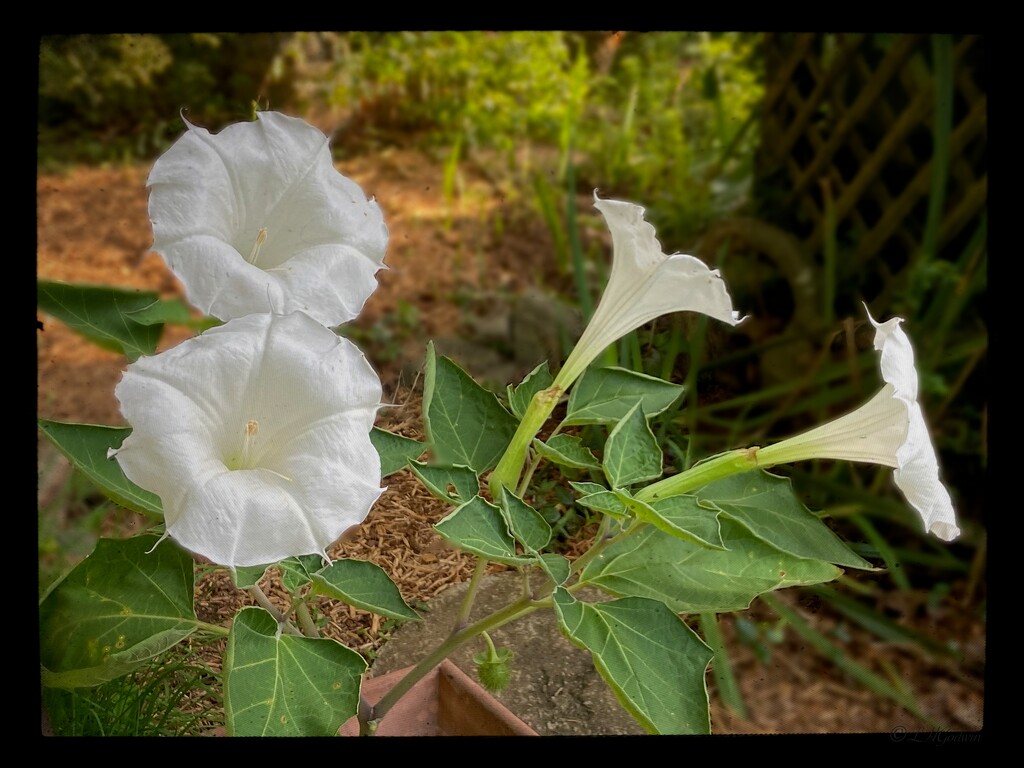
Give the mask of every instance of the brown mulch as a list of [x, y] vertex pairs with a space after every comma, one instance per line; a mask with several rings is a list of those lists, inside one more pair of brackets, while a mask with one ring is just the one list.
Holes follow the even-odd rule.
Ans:
[[[515, 293], [544, 275], [552, 249], [547, 233], [486, 181], [466, 171], [458, 200], [449, 205], [443, 200], [441, 164], [416, 151], [393, 150], [376, 156], [352, 158], [338, 165], [382, 205], [391, 234], [387, 269], [357, 324], [367, 331], [384, 322], [403, 301], [416, 308], [416, 325], [395, 341], [398, 353], [377, 362], [388, 402], [398, 404], [381, 411], [380, 426], [419, 438], [419, 398], [403, 369], [402, 359], [418, 353], [432, 336], [457, 333], [464, 318], [456, 298], [486, 289]], [[182, 295], [179, 284], [152, 251], [144, 185], [148, 166], [81, 168], [38, 176], [38, 277], [46, 279], [118, 285], [159, 291], [165, 297]], [[719, 733], [926, 730], [930, 727], [843, 676], [790, 631], [765, 665], [736, 636], [732, 618], [721, 622], [751, 717], [745, 722], [728, 712], [714, 695], [714, 725]], [[947, 600], [945, 614], [917, 606], [886, 606], [899, 621], [962, 648], [962, 662], [925, 657], [918, 649], [884, 644], [826, 610], [808, 611], [792, 593], [777, 593], [823, 633], [846, 636], [850, 656], [916, 692], [922, 708], [945, 728], [970, 731], [981, 727], [983, 711], [984, 626], [970, 605]], [[449, 585], [469, 579], [475, 559], [448, 548], [431, 527], [451, 509], [427, 493], [407, 470], [387, 478], [388, 488], [368, 518], [329, 551], [331, 556], [372, 560], [389, 573], [409, 603], [427, 602]], [[40, 315], [45, 329], [37, 335], [38, 416], [63, 421], [122, 424], [113, 390], [125, 361], [84, 341], [52, 318]], [[321, 602], [324, 633], [369, 656], [387, 639], [391, 625], [379, 617], [342, 604]], [[226, 622], [251, 596], [234, 588], [226, 571], [213, 569], [198, 582], [195, 595], [200, 619]], [[69, 468], [43, 440], [39, 447], [39, 506], [47, 505], [67, 480]], [[283, 609], [288, 599], [271, 571], [264, 585], [269, 598]], [[169, 328], [159, 348], [171, 347], [189, 335], [183, 329]], [[771, 611], [756, 603], [747, 618], [774, 621]], [[121, 521], [124, 533], [140, 521]]]

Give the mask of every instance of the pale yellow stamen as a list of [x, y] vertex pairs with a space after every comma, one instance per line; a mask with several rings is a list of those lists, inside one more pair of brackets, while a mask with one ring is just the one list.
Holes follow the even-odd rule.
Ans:
[[257, 469], [268, 472], [288, 482], [294, 482], [294, 480], [272, 469], [265, 467], [254, 467], [250, 465], [250, 456], [254, 439], [259, 430], [259, 422], [256, 420], [248, 420], [245, 427], [245, 437], [242, 449], [241, 463], [241, 468], [250, 469]]
[[241, 466], [249, 468], [250, 453], [254, 437], [259, 432], [259, 423], [255, 420], [250, 420], [246, 422], [245, 431], [245, 438], [243, 443], [241, 459]]
[[255, 266], [258, 259], [260, 248], [266, 242], [267, 236], [267, 227], [262, 227], [258, 233], [253, 247], [247, 261]]

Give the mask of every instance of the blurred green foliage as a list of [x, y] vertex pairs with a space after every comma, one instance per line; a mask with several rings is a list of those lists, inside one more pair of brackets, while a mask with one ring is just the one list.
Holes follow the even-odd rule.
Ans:
[[672, 32], [668, 33], [426, 31], [418, 32], [143, 34], [47, 36], [40, 42], [39, 161], [44, 168], [70, 162], [106, 162], [153, 158], [184, 130], [178, 113], [212, 130], [251, 116], [252, 105], [302, 114], [332, 114], [341, 121], [335, 145], [372, 147], [415, 144], [438, 147], [460, 162], [476, 160], [479, 152], [498, 153], [506, 168], [524, 175], [531, 171], [531, 146], [556, 147], [559, 155], [559, 182], [574, 162], [578, 187], [647, 201], [660, 226], [692, 234], [715, 213], [738, 202], [746, 186], [757, 131], [745, 131], [762, 91], [756, 48], [758, 34]]
[[41, 38], [39, 54], [39, 164], [46, 167], [72, 162], [108, 162], [150, 158], [167, 147], [184, 130], [179, 115], [195, 115], [205, 125], [219, 125], [248, 117], [253, 100], [272, 103], [287, 98], [289, 83], [268, 78], [269, 63], [289, 33], [251, 35], [234, 33], [54, 35]]

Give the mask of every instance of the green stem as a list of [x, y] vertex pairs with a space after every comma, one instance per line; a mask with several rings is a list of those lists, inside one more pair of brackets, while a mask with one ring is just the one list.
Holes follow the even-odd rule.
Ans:
[[492, 498], [500, 500], [502, 487], [515, 491], [524, 464], [527, 452], [533, 440], [547, 420], [564, 391], [561, 387], [553, 386], [534, 394], [524, 416], [512, 438], [511, 442], [492, 473], [489, 483]]
[[759, 463], [757, 456], [758, 448], [752, 447], [725, 452], [695, 465], [684, 472], [665, 479], [646, 487], [634, 495], [636, 499], [648, 504], [662, 498], [683, 494], [730, 475], [751, 470], [765, 465]]
[[530, 613], [548, 604], [541, 600], [535, 601], [528, 598], [521, 598], [503, 609], [461, 630], [454, 632], [442, 643], [418, 663], [390, 690], [381, 699], [372, 709], [372, 720], [378, 721], [384, 717], [397, 701], [431, 670], [459, 646], [483, 632], [493, 630]]
[[593, 545], [582, 555], [572, 562], [571, 573], [579, 573], [594, 559], [600, 556], [607, 547], [614, 543], [620, 542], [645, 528], [647, 524], [639, 521], [634, 521], [633, 524], [614, 535], [608, 535], [608, 528], [612, 519], [606, 515], [602, 519], [601, 527]]
[[198, 631], [205, 632], [222, 637], [226, 637], [230, 634], [230, 630], [227, 628], [199, 621], [197, 624]]
[[489, 561], [487, 558], [479, 557], [474, 572], [471, 578], [457, 618], [453, 632], [467, 625], [476, 593], [483, 575], [486, 571], [486, 567]]
[[300, 598], [296, 598], [294, 604], [296, 616], [303, 634], [308, 637], [319, 638], [320, 634], [311, 616], [305, 601]]
[[481, 634], [487, 645], [488, 649], [489, 656], [488, 658], [492, 660], [497, 660], [497, 652], [494, 644], [488, 632], [482, 632]]
[[[533, 476], [543, 457], [538, 452], [531, 460], [520, 482], [518, 491], [516, 495], [522, 499], [528, 489]], [[548, 437], [549, 440], [560, 432], [562, 424], [559, 424]]]
[[259, 606], [268, 612], [282, 628], [283, 631], [291, 634], [300, 636], [303, 634], [292, 625], [280, 611], [271, 603], [269, 599], [258, 585], [254, 585], [247, 590]]

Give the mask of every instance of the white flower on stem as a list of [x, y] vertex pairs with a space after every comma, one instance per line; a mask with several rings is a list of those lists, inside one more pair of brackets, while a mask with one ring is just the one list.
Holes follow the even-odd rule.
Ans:
[[299, 555], [321, 554], [350, 527], [359, 524], [382, 492], [380, 462], [369, 436], [382, 395], [379, 379], [357, 347], [302, 313], [286, 315], [257, 314], [233, 320], [152, 357], [144, 357], [129, 366], [115, 390], [123, 415], [134, 429], [119, 449], [111, 451], [130, 480], [161, 497], [168, 535], [184, 547], [226, 567], [260, 565]]
[[946, 541], [952, 541], [960, 534], [950, 496], [940, 479], [936, 454], [918, 401], [918, 378], [910, 340], [900, 326], [902, 318], [894, 317], [883, 323], [877, 322], [867, 313], [876, 330], [873, 347], [880, 352], [880, 368], [885, 385], [870, 401], [851, 413], [782, 442], [758, 450], [757, 461], [761, 466], [817, 458], [873, 463], [893, 467], [896, 484], [910, 504], [922, 517], [926, 530]]
[[595, 206], [604, 216], [612, 235], [613, 257], [610, 279], [596, 310], [582, 336], [554, 382], [565, 390], [604, 349], [631, 331], [663, 314], [680, 311], [699, 312], [732, 325], [740, 322], [719, 272], [708, 268], [698, 257], [682, 254], [665, 255], [657, 238], [654, 226], [643, 219], [644, 207], [627, 202], [599, 199], [595, 193]]
[[612, 234], [613, 250], [612, 271], [603, 295], [584, 332], [549, 388], [535, 394], [506, 451], [489, 480], [492, 492], [497, 495], [500, 487], [515, 488], [524, 462], [528, 446], [554, 408], [559, 398], [583, 372], [598, 355], [624, 335], [653, 319], [669, 312], [684, 311], [700, 312], [733, 325], [740, 322], [718, 270], [712, 270], [696, 257], [682, 254], [665, 255], [657, 238], [654, 227], [643, 219], [644, 208], [633, 203], [598, 198], [595, 190], [595, 206], [604, 216]]
[[233, 124], [215, 135], [186, 121], [188, 130], [154, 165], [147, 182], [150, 188], [149, 213], [154, 229], [154, 248], [184, 285], [189, 300], [202, 311], [226, 321], [252, 313], [304, 311], [323, 325], [334, 326], [354, 318], [377, 285], [375, 274], [381, 268], [389, 236], [378, 204], [367, 200], [360, 186], [335, 170], [325, 134], [301, 120], [274, 112], [259, 112], [257, 121]]

